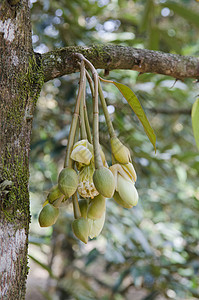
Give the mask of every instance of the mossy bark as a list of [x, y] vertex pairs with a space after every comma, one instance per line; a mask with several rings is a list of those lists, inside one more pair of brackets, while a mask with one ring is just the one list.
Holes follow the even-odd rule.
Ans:
[[78, 59], [74, 59], [74, 53], [81, 53], [93, 64], [95, 68], [104, 69], [108, 72], [115, 69], [125, 69], [137, 71], [140, 73], [155, 73], [175, 77], [173, 78], [179, 79], [192, 78], [199, 79], [199, 61], [198, 57], [177, 55], [144, 49], [138, 49], [131, 47], [122, 46], [118, 45], [100, 44], [99, 45], [83, 46], [71, 46], [56, 50], [55, 50], [42, 54], [42, 58], [44, 73], [44, 80], [46, 81], [68, 74], [79, 71], [79, 67], [77, 63]]
[[35, 56], [32, 49], [31, 32], [30, 12], [28, 0], [22, 0], [14, 6], [10, 2], [3, 0], [0, 6], [0, 110], [0, 246], [0, 299], [25, 299], [26, 279], [28, 271], [27, 260], [28, 236], [30, 218], [28, 185], [29, 175], [29, 159], [30, 141], [33, 113], [37, 99], [43, 83], [43, 74], [39, 56]]

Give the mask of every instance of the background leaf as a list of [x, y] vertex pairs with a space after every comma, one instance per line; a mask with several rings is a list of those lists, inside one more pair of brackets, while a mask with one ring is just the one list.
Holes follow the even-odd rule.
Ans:
[[192, 107], [192, 111], [191, 115], [192, 119], [192, 126], [195, 139], [196, 143], [196, 144], [199, 150], [199, 97], [195, 102]]
[[161, 5], [168, 8], [174, 11], [174, 13], [175, 13], [184, 18], [184, 19], [198, 27], [199, 25], [199, 17], [198, 13], [191, 10], [189, 8], [182, 5], [178, 3], [171, 1], [172, 2], [167, 2]]
[[142, 124], [147, 135], [149, 139], [154, 147], [154, 148], [156, 152], [156, 136], [149, 122], [141, 105], [138, 99], [131, 89], [128, 87], [120, 83], [114, 82], [113, 83], [120, 91], [131, 107], [135, 113]]

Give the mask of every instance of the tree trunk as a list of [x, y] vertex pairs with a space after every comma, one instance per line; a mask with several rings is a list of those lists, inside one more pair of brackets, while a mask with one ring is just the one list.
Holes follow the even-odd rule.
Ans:
[[0, 209], [0, 299], [25, 299], [25, 291], [26, 279], [28, 271], [27, 262], [28, 233], [30, 220], [28, 184], [29, 176], [29, 160], [30, 138], [32, 122], [32, 116], [36, 101], [43, 83], [43, 77], [39, 62], [39, 55], [37, 59], [32, 50], [31, 33], [30, 10], [28, 0], [15, 1], [11, 0], [7, 1], [3, 0], [0, 4], [0, 112]]

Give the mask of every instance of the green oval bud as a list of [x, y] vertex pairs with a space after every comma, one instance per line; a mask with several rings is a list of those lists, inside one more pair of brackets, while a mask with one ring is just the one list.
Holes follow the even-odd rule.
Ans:
[[74, 220], [72, 224], [72, 229], [75, 236], [79, 239], [86, 244], [87, 244], [88, 241], [89, 227], [87, 219], [81, 217], [81, 218]]
[[46, 204], [42, 209], [39, 215], [39, 223], [41, 227], [47, 227], [52, 225], [55, 224], [56, 221], [58, 217], [59, 213], [59, 209], [49, 204]]
[[78, 184], [78, 176], [75, 170], [71, 168], [67, 167], [68, 168], [65, 168], [60, 172], [58, 180], [58, 186], [62, 193], [68, 197], [68, 198], [70, 197], [76, 192]]
[[134, 185], [134, 182], [130, 182], [123, 177], [119, 174], [118, 173], [117, 184], [117, 190], [121, 199], [129, 205], [134, 206], [136, 206], [138, 201], [138, 194], [136, 189]]
[[115, 189], [115, 181], [114, 177], [112, 173], [108, 168], [103, 167], [99, 169], [96, 169], [93, 175], [93, 180], [95, 187], [100, 194], [107, 198], [111, 198], [113, 196]]
[[120, 163], [125, 164], [129, 163], [130, 159], [131, 159], [130, 154], [130, 152], [128, 148], [122, 144], [118, 138], [114, 137], [115, 138], [111, 138], [111, 146], [112, 152], [116, 160]]
[[88, 205], [88, 201], [85, 199], [83, 199], [79, 201], [79, 206], [81, 214], [81, 217], [86, 218], [87, 218]]
[[95, 197], [94, 198], [91, 202], [89, 206], [88, 213], [87, 212], [87, 217], [94, 220], [97, 219], [101, 218], [106, 208], [106, 198], [101, 195], [99, 195]]
[[129, 208], [128, 209], [133, 207], [134, 206], [128, 203], [123, 200], [122, 199], [117, 191], [116, 190], [113, 196], [113, 199], [120, 205], [125, 208]]
[[47, 197], [47, 200], [50, 201], [48, 202], [52, 204], [52, 203], [63, 195], [58, 186], [59, 185], [56, 185], [51, 188]]

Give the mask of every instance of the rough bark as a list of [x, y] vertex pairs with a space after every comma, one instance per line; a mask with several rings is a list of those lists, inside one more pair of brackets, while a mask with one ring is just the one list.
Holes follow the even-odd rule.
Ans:
[[199, 79], [199, 59], [195, 57], [177, 55], [156, 51], [113, 45], [93, 45], [93, 46], [75, 47], [73, 46], [51, 51], [42, 55], [43, 66], [44, 70], [44, 80], [47, 81], [52, 79], [58, 77], [78, 71], [77, 61], [73, 55], [75, 52], [81, 53], [98, 69], [106, 69], [107, 71], [115, 69], [123, 69], [134, 70], [143, 73], [157, 73], [171, 76], [178, 79], [192, 78]]
[[28, 0], [22, 0], [13, 6], [14, 1], [8, 2], [4, 0], [0, 4], [0, 246], [0, 299], [8, 300], [17, 299], [25, 299], [25, 288], [28, 269], [27, 264], [27, 257], [28, 235], [30, 217], [29, 210], [29, 194], [28, 192], [30, 136], [31, 132], [32, 116], [38, 94], [41, 88], [43, 78], [38, 59], [34, 55], [32, 48], [31, 33], [30, 12], [28, 4]]

